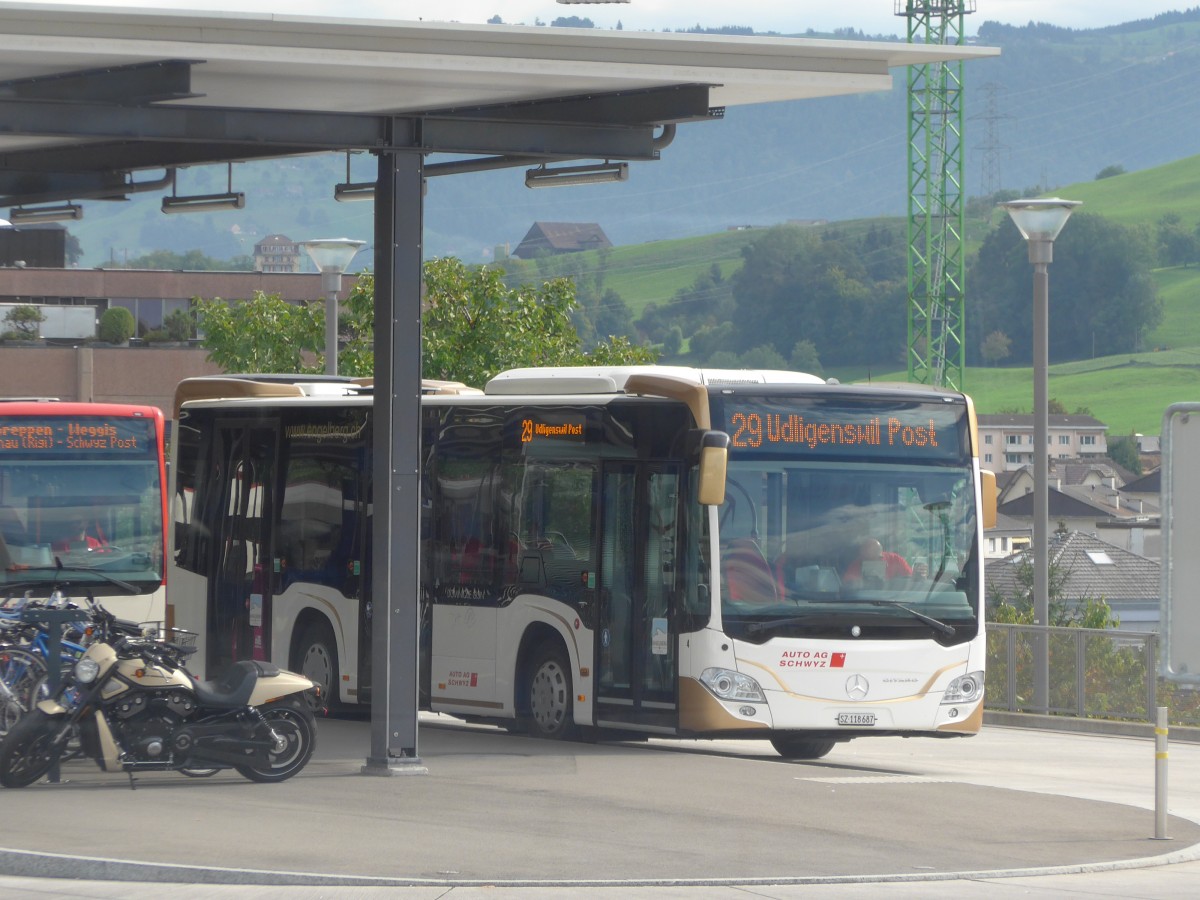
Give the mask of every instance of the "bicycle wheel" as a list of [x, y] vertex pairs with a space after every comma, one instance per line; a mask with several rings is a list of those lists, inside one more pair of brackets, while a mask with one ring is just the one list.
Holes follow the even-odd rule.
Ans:
[[44, 662], [40, 656], [17, 646], [0, 648], [0, 737], [5, 736], [12, 727], [32, 708], [39, 698], [39, 688], [46, 683], [47, 670]]

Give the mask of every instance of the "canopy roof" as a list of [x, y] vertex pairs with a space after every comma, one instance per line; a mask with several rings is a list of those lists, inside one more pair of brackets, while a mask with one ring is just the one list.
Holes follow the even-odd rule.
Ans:
[[721, 117], [724, 107], [889, 89], [893, 67], [996, 55], [994, 48], [513, 26], [333, 19], [281, 15], [94, 7], [0, 2], [0, 203], [123, 195], [140, 188], [132, 173], [142, 170], [345, 149], [405, 149], [486, 157], [482, 167], [571, 158], [654, 159], [663, 145], [664, 126]]

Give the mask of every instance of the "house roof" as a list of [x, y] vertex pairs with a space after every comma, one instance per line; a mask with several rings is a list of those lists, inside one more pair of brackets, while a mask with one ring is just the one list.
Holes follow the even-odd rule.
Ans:
[[[1060, 596], [1066, 599], [1100, 598], [1111, 604], [1141, 601], [1157, 601], [1160, 593], [1160, 563], [1111, 544], [1084, 532], [1076, 531], [1052, 535], [1049, 541], [1050, 565], [1064, 579]], [[1030, 588], [1020, 581], [1022, 567], [1032, 560], [1032, 550], [1024, 550], [1003, 559], [989, 561], [984, 569], [988, 595], [1019, 596], [1028, 594]]]
[[[1048, 494], [1049, 513], [1051, 517], [1073, 518], [1090, 517], [1113, 517], [1119, 512], [1101, 498], [1086, 499], [1071, 492], [1050, 488]], [[1033, 514], [1033, 492], [1029, 492], [999, 505], [998, 512], [1016, 518], [1030, 518]]]
[[1050, 470], [1052, 475], [1068, 485], [1084, 485], [1093, 474], [1101, 478], [1116, 478], [1121, 486], [1133, 477], [1132, 473], [1107, 457], [1091, 460], [1067, 459], [1050, 459]]
[[1158, 468], [1135, 479], [1127, 482], [1122, 489], [1124, 492], [1133, 493], [1161, 493], [1161, 468]]
[[518, 257], [538, 249], [549, 249], [559, 251], [578, 251], [611, 247], [612, 245], [600, 225], [593, 223], [535, 222], [513, 253]]

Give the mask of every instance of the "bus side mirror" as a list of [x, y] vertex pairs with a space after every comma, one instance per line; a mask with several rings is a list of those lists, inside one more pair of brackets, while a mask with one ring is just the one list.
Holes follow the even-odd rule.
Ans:
[[980, 470], [980, 482], [983, 525], [984, 529], [995, 528], [997, 521], [997, 504], [998, 494], [996, 476], [994, 472], [987, 470]]
[[701, 505], [719, 506], [724, 502], [729, 444], [731, 440], [726, 433], [718, 431], [707, 431], [702, 435], [699, 465], [699, 475], [698, 498]]

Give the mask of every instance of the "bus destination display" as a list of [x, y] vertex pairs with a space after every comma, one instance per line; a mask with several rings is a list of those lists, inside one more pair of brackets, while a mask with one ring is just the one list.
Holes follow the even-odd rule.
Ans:
[[111, 456], [146, 454], [153, 446], [153, 422], [140, 418], [119, 419], [81, 416], [45, 418], [24, 416], [17, 418], [0, 418], [0, 454], [31, 456], [45, 454]]
[[861, 457], [916, 457], [928, 459], [956, 459], [961, 457], [965, 444], [963, 436], [964, 406], [953, 404], [892, 404], [885, 410], [878, 405], [857, 407], [846, 405], [817, 404], [798, 399], [746, 398], [726, 398], [724, 405], [724, 428], [730, 437], [733, 452], [793, 452]]
[[564, 441], [581, 443], [585, 441], [586, 429], [586, 420], [585, 415], [559, 412], [534, 412], [526, 410], [510, 424], [510, 430], [515, 429], [519, 444], [525, 445]]

